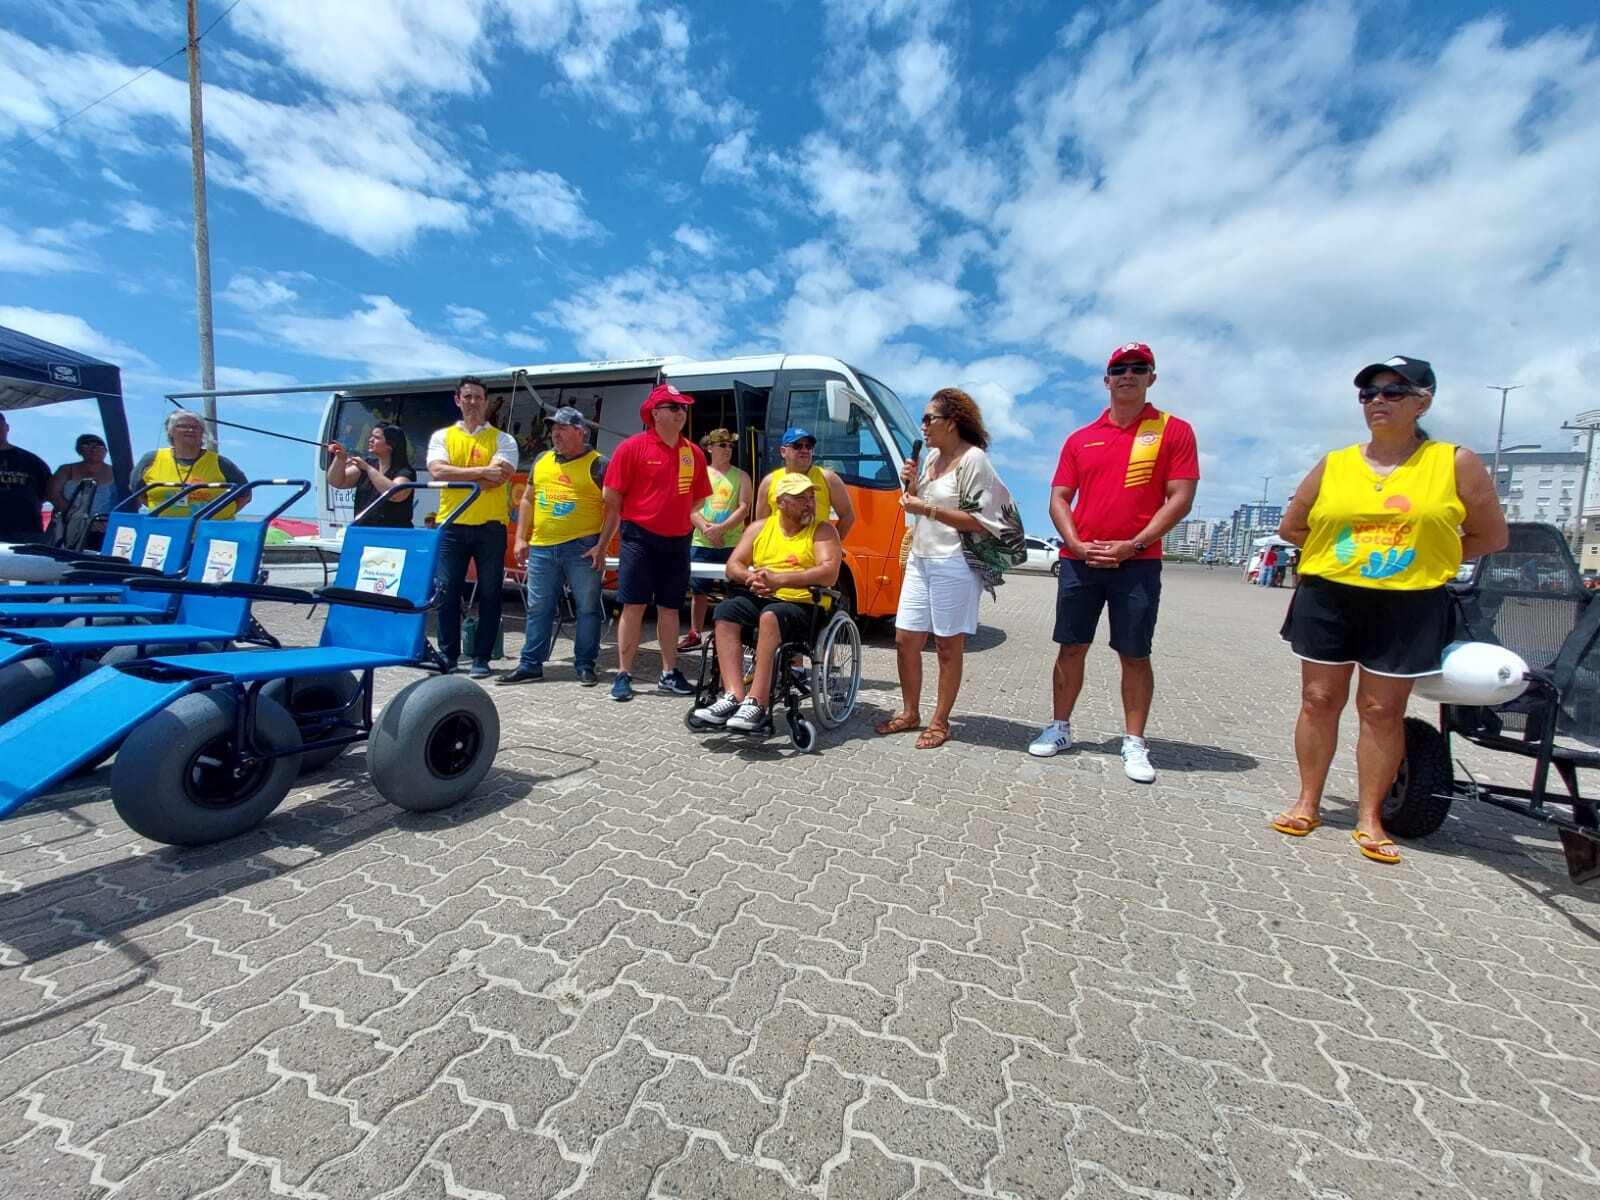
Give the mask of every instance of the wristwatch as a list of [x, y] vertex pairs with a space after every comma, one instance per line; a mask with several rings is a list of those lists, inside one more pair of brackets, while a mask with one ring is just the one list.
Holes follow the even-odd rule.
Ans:
[[1144, 542], [1138, 540], [1134, 540], [1130, 543], [1135, 554], [1142, 554], [1146, 551], [1147, 547]]

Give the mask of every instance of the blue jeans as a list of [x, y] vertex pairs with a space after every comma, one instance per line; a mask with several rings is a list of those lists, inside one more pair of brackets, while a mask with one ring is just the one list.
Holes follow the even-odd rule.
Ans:
[[460, 658], [462, 595], [469, 562], [476, 563], [479, 621], [475, 641], [475, 661], [488, 664], [499, 634], [501, 619], [501, 590], [504, 577], [507, 528], [502, 522], [472, 525], [451, 524], [441, 531], [437, 576], [441, 596], [438, 621], [440, 653], [447, 662], [454, 664]]
[[602, 599], [602, 573], [593, 569], [583, 556], [597, 544], [598, 535], [592, 535], [549, 546], [530, 545], [527, 558], [525, 640], [519, 666], [529, 670], [541, 670], [550, 653], [554, 618], [564, 582], [571, 592], [576, 612], [574, 667], [579, 670], [596, 668], [603, 620]]

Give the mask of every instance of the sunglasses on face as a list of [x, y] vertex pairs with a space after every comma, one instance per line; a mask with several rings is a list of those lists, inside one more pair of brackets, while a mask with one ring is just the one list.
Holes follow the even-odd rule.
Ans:
[[810, 452], [814, 451], [816, 443], [812, 441], [802, 441], [800, 442], [791, 443], [790, 448], [797, 451], [806, 452]]
[[933, 422], [946, 419], [943, 414], [929, 413], [924, 413], [919, 422], [925, 426]]
[[686, 405], [675, 403], [662, 403], [655, 406], [658, 411], [663, 411], [671, 413], [682, 413], [686, 412]]
[[1108, 367], [1107, 374], [1114, 377], [1129, 374], [1137, 376], [1144, 376], [1152, 373], [1152, 367], [1147, 364], [1122, 364]]
[[1366, 405], [1379, 398], [1388, 400], [1426, 394], [1419, 390], [1405, 385], [1390, 383], [1380, 387], [1368, 386], [1358, 389], [1358, 400], [1362, 405]]

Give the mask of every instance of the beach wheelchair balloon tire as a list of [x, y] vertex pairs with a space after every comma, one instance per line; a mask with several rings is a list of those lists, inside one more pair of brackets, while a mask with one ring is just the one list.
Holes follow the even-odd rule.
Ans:
[[485, 777], [498, 751], [500, 732], [499, 712], [483, 688], [460, 676], [433, 676], [409, 684], [391, 699], [374, 725], [367, 751], [369, 771], [379, 792], [390, 803], [412, 812], [432, 812], [448, 807], [467, 797]]

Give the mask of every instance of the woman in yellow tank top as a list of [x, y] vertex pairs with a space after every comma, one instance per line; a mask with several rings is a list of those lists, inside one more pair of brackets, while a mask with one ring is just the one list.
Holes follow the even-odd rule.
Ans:
[[1404, 756], [1403, 714], [1415, 679], [1437, 672], [1449, 635], [1449, 603], [1445, 587], [1466, 560], [1504, 547], [1508, 533], [1495, 490], [1481, 461], [1469, 450], [1429, 440], [1417, 422], [1431, 407], [1437, 380], [1427, 361], [1399, 356], [1363, 368], [1354, 379], [1371, 440], [1327, 454], [1297, 488], [1278, 530], [1281, 537], [1301, 547], [1300, 576], [1281, 634], [1302, 661], [1302, 703], [1294, 734], [1301, 789], [1296, 805], [1272, 821], [1274, 830], [1301, 837], [1318, 827], [1322, 792], [1336, 747], [1339, 720], [1358, 666], [1358, 815], [1354, 839], [1364, 857], [1389, 864], [1401, 861], [1381, 822], [1382, 803]]

